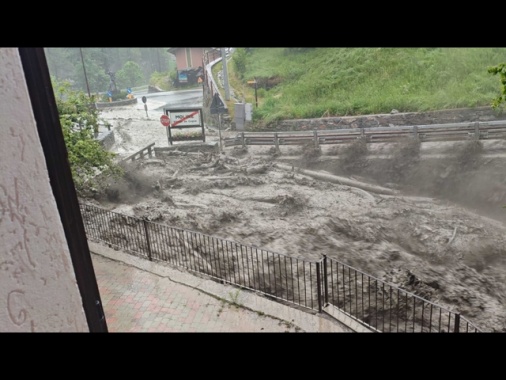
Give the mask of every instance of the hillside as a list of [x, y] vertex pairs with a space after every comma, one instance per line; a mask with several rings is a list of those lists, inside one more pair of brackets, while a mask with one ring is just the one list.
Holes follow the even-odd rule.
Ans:
[[[258, 108], [254, 108], [254, 122], [260, 125], [283, 119], [387, 113], [394, 109], [400, 112], [411, 112], [458, 108], [489, 106], [500, 91], [500, 78], [488, 73], [488, 68], [506, 61], [506, 48], [308, 48], [304, 49], [284, 48], [237, 48], [228, 64], [229, 82], [235, 94], [228, 107], [238, 100], [255, 104], [255, 91], [253, 86], [247, 82], [256, 79]], [[215, 70], [222, 69], [220, 63]]]

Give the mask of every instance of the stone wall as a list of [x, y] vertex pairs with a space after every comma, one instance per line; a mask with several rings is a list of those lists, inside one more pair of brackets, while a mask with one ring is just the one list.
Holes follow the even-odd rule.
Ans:
[[116, 101], [108, 102], [99, 102], [95, 103], [96, 107], [99, 109], [118, 106], [123, 106], [132, 104], [136, 104], [138, 101], [137, 97], [132, 99], [129, 99]]
[[[378, 114], [358, 116], [338, 117], [332, 117], [309, 119], [284, 120], [270, 125], [261, 129], [272, 131], [289, 131], [323, 129], [340, 129], [401, 126], [424, 125], [464, 122], [506, 120], [506, 114], [501, 114], [489, 107], [480, 107], [482, 108], [442, 110], [438, 111], [399, 113], [395, 112], [388, 114]], [[250, 126], [249, 131], [259, 130]]]

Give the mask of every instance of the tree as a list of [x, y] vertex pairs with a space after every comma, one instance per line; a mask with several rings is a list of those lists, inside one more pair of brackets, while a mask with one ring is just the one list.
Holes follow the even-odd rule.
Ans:
[[95, 134], [98, 130], [99, 112], [94, 105], [94, 99], [90, 100], [85, 92], [72, 90], [70, 82], [66, 81], [59, 81], [52, 76], [52, 82], [61, 125], [68, 154], [68, 158], [76, 190], [81, 195], [86, 194], [89, 190], [99, 188], [100, 184], [98, 178], [117, 177], [122, 174], [122, 169], [113, 161], [115, 154], [104, 149], [100, 143], [95, 138]]
[[506, 101], [506, 63], [501, 63], [488, 69], [488, 72], [494, 75], [499, 75], [501, 84], [500, 95], [493, 99], [492, 104], [493, 109], [497, 109], [504, 105]]
[[[132, 61], [139, 65], [142, 73], [143, 79], [149, 78], [154, 71], [163, 72], [176, 68], [175, 57], [171, 54], [167, 52], [167, 48], [113, 48], [109, 47], [93, 48], [88, 47], [82, 48], [68, 47], [66, 48], [45, 48], [50, 74], [60, 80], [68, 80], [72, 82], [74, 88], [87, 92], [86, 82], [84, 76], [84, 71], [81, 59], [81, 52], [82, 50], [90, 91], [96, 92], [103, 92], [107, 91], [109, 80], [108, 71], [116, 73], [123, 67], [125, 62]], [[131, 83], [127, 86], [133, 86]]]
[[[94, 60], [88, 57], [85, 51], [84, 56], [85, 69], [83, 67], [80, 57], [78, 63], [74, 68], [75, 88], [83, 89], [87, 89], [86, 83], [86, 79], [87, 79], [89, 87], [91, 92], [102, 92], [107, 91], [109, 80], [109, 78], [104, 69]], [[84, 70], [86, 70], [86, 77], [84, 74]]]
[[76, 60], [80, 57], [75, 57], [76, 61], [73, 61], [70, 57], [70, 50], [63, 48], [44, 48], [45, 54], [47, 58], [48, 67], [52, 75], [60, 79], [64, 79], [68, 80], [74, 77], [74, 70], [75, 64], [72, 62], [81, 62], [79, 61]]
[[118, 81], [118, 86], [121, 88], [125, 88], [138, 86], [144, 84], [144, 77], [142, 71], [138, 63], [131, 61], [127, 61], [124, 65], [121, 70], [116, 73], [116, 77]]

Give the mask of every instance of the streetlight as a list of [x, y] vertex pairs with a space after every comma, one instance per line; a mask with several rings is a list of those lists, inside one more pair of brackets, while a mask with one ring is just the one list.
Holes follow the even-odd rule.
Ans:
[[82, 48], [79, 48], [83, 67], [84, 75], [87, 88], [87, 90], [89, 98], [91, 98], [91, 96], [88, 81], [85, 66], [83, 57]]

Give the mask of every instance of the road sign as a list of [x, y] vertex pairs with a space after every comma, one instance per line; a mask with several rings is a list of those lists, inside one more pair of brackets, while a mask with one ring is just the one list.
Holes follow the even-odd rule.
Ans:
[[160, 122], [166, 127], [168, 127], [170, 124], [170, 119], [168, 115], [162, 115], [160, 118]]
[[211, 104], [210, 107], [210, 112], [211, 114], [215, 114], [228, 113], [228, 109], [225, 106], [220, 97], [218, 93], [215, 93]]
[[198, 118], [199, 110], [175, 116], [176, 120], [174, 122], [172, 126], [174, 127], [178, 125], [187, 122], [185, 123], [195, 122], [194, 117], [198, 117], [196, 123], [199, 123]]
[[182, 110], [184, 109], [176, 110], [171, 110], [167, 110], [166, 113], [170, 118], [171, 122], [171, 128], [175, 128], [196, 126], [200, 126], [203, 124], [201, 118], [201, 109], [193, 109], [195, 110], [188, 109]]

